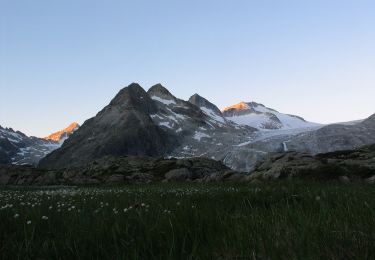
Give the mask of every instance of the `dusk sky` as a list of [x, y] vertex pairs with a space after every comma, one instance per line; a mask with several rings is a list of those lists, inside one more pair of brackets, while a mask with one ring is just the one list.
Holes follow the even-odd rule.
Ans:
[[346, 121], [368, 117], [375, 112], [375, 0], [321, 0], [207, 1], [203, 0], [175, 1], [106, 1], [0, 0], [0, 125], [20, 130], [29, 135], [44, 136], [65, 127], [73, 121], [83, 122], [97, 113], [116, 95], [119, 90], [133, 82], [137, 82], [146, 89], [160, 82], [176, 96], [185, 100], [197, 92], [222, 108], [243, 101], [256, 101], [281, 112], [299, 115], [310, 121], [325, 123]]

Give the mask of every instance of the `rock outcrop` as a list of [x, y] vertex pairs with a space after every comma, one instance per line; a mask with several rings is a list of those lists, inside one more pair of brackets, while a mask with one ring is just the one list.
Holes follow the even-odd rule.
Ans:
[[[206, 182], [219, 181], [232, 181], [231, 177], [235, 174], [239, 174], [231, 170], [220, 162], [203, 158], [175, 159], [164, 159], [148, 157], [138, 157], [130, 156], [128, 157], [106, 157], [93, 161], [85, 166], [54, 170], [35, 168], [30, 166], [0, 165], [0, 185], [77, 185], [138, 183], [182, 181]], [[248, 176], [244, 174], [239, 175], [244, 178]]]
[[335, 152], [320, 154], [314, 156], [307, 154], [292, 152], [274, 155], [257, 167], [255, 171], [250, 175], [251, 179], [272, 180], [281, 179], [304, 178], [310, 178], [318, 180], [328, 180], [337, 179], [343, 182], [350, 182], [350, 180], [371, 180], [375, 175], [375, 145], [370, 145], [354, 150], [339, 151]]

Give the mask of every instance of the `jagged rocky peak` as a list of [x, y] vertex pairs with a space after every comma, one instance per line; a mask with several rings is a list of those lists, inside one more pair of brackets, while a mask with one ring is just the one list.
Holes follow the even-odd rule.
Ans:
[[197, 94], [194, 94], [194, 95], [190, 97], [189, 102], [194, 105], [200, 108], [205, 114], [222, 123], [226, 123], [226, 121], [222, 114], [222, 113], [218, 107], [206, 99], [201, 96]]
[[[120, 91], [110, 103], [94, 117], [88, 120], [63, 144], [61, 148], [53, 152], [47, 156], [40, 162], [40, 166], [54, 168], [63, 168], [69, 165], [83, 165], [93, 160], [107, 155], [116, 156], [125, 156], [129, 155], [144, 156], [164, 156], [174, 148], [178, 143], [171, 134], [169, 135], [153, 122], [150, 116], [158, 111], [156, 104], [149, 96], [143, 88], [134, 82]], [[75, 158], [74, 162], [70, 158]]]
[[215, 112], [215, 113], [220, 115], [222, 114], [219, 108], [215, 105], [209, 101], [198, 94], [194, 94], [194, 95], [190, 97], [189, 102], [201, 108], [204, 107], [210, 109]]
[[176, 97], [171, 94], [168, 89], [167, 89], [159, 83], [150, 88], [147, 92], [151, 99], [155, 100], [168, 105], [173, 103], [174, 104], [177, 102]]
[[105, 109], [110, 109], [114, 107], [118, 109], [125, 109], [130, 110], [128, 109], [138, 110], [147, 113], [152, 113], [156, 110], [155, 106], [145, 90], [137, 83], [133, 83], [120, 90], [119, 92]]
[[60, 142], [65, 139], [80, 127], [80, 126], [77, 122], [73, 122], [66, 128], [62, 130], [56, 132], [46, 137], [44, 137], [45, 140], [49, 140], [57, 142]]

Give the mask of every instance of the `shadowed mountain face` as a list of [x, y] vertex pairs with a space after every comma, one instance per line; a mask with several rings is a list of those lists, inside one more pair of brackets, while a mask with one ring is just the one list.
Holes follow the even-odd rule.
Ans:
[[120, 156], [125, 155], [154, 156], [163, 156], [172, 150], [179, 143], [173, 136], [169, 135], [158, 126], [154, 124], [149, 114], [156, 113], [157, 108], [154, 102], [144, 90], [139, 85], [134, 83], [121, 90], [108, 106], [107, 106], [94, 117], [86, 121], [64, 144], [61, 148], [50, 154], [40, 162], [40, 166], [44, 167], [57, 168], [86, 164], [94, 159], [100, 158], [106, 155]]

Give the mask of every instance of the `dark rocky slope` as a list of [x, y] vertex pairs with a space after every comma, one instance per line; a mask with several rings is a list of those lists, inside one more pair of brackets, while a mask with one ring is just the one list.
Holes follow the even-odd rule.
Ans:
[[149, 96], [139, 85], [134, 83], [120, 91], [114, 99], [101, 111], [93, 118], [86, 121], [64, 144], [61, 148], [46, 156], [40, 163], [40, 167], [59, 168], [63, 168], [69, 166], [83, 165], [88, 163], [95, 159], [108, 155], [119, 156], [127, 155], [150, 156], [163, 156], [172, 150], [179, 142], [171, 135], [169, 135], [158, 126], [153, 123], [150, 114], [156, 113], [157, 109], [153, 101]]

